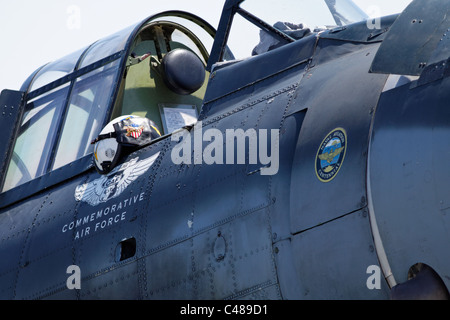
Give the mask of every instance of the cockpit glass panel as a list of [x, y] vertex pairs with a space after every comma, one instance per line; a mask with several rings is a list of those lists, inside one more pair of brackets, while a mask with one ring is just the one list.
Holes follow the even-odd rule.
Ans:
[[352, 1], [344, 0], [325, 0], [330, 11], [337, 25], [341, 26], [365, 20], [368, 18], [368, 15], [356, 5]]
[[245, 0], [240, 7], [273, 26], [278, 22], [288, 22], [294, 24], [303, 24], [304, 27], [313, 28], [329, 26], [335, 26], [336, 24], [331, 13], [324, 0], [279, 0], [275, 6], [272, 2], [253, 0]]
[[125, 29], [110, 36], [100, 40], [93, 44], [87, 51], [81, 63], [79, 68], [83, 68], [104, 58], [114, 54], [123, 50], [126, 45], [130, 35], [132, 33], [136, 26], [134, 25]]
[[118, 60], [102, 68], [89, 73], [78, 79], [74, 85], [71, 95], [68, 110], [60, 140], [57, 149], [55, 160], [52, 169], [56, 169], [76, 160], [92, 152], [93, 147], [90, 143], [99, 133], [104, 122], [109, 103], [112, 95], [119, 65]]
[[[233, 54], [232, 56], [228, 55], [224, 55], [223, 59], [224, 61], [244, 59], [253, 55], [262, 53], [262, 51], [267, 51], [272, 43], [276, 43], [280, 42], [268, 33], [263, 31], [258, 27], [245, 19], [239, 15], [235, 15], [228, 39], [227, 45], [231, 50]], [[266, 48], [260, 51], [259, 48]]]
[[31, 92], [44, 86], [52, 82], [73, 72], [79, 59], [81, 54], [86, 50], [82, 49], [71, 54], [54, 62], [48, 64], [41, 69], [35, 77], [28, 91]]
[[15, 144], [12, 157], [2, 191], [6, 191], [40, 176], [46, 172], [50, 158], [51, 148], [56, 135], [58, 123], [60, 119], [63, 107], [68, 94], [69, 86], [64, 87], [32, 102], [28, 103]]

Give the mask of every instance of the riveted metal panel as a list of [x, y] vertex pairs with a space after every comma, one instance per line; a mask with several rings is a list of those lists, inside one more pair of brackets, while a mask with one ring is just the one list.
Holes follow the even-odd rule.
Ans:
[[[27, 202], [17, 206], [7, 213], [1, 214], [0, 225], [7, 227], [11, 223], [10, 231], [5, 232], [6, 240], [1, 246], [1, 250], [11, 250], [9, 242], [17, 237], [21, 242], [20, 248], [15, 248], [17, 251], [7, 256], [16, 261], [16, 277], [14, 283], [14, 299], [39, 299], [48, 297], [57, 292], [66, 288], [66, 281], [69, 275], [65, 273], [68, 266], [74, 264], [74, 260], [72, 248], [73, 240], [73, 230], [69, 230], [69, 225], [73, 220], [75, 208], [75, 198], [67, 192], [68, 188], [74, 190], [79, 181], [72, 181], [65, 184], [67, 190], [63, 188], [56, 190], [43, 192], [32, 198]], [[18, 254], [20, 255], [18, 261], [13, 257]]]
[[[395, 22], [388, 33], [375, 58], [371, 67], [371, 71], [377, 73], [412, 75], [420, 75], [425, 67], [429, 64], [437, 62], [448, 58], [449, 54], [448, 45], [443, 44], [447, 42], [446, 35], [449, 31], [450, 23], [450, 4], [448, 1], [434, 0], [415, 0], [408, 6]], [[441, 48], [436, 52], [435, 50], [441, 41]], [[440, 54], [440, 59], [435, 55]], [[441, 55], [445, 52], [445, 56]]]
[[[292, 110], [307, 110], [296, 148], [293, 165], [291, 183], [291, 232], [296, 233], [341, 216], [366, 206], [366, 165], [369, 131], [372, 114], [386, 80], [386, 75], [368, 74], [368, 70], [379, 44], [361, 45], [356, 51], [344, 55], [337, 59], [314, 66], [305, 76], [300, 84]], [[328, 179], [321, 179], [315, 166], [319, 158], [321, 145], [329, 135], [338, 129], [346, 134], [346, 141], [340, 153], [345, 156], [340, 161], [339, 171]], [[327, 50], [323, 50], [318, 53], [329, 56], [333, 52], [333, 48], [326, 39], [327, 43]], [[341, 46], [341, 42], [335, 42], [335, 46]]]
[[[370, 230], [370, 224], [367, 210], [363, 209], [336, 220], [315, 228], [311, 229], [292, 238], [292, 251], [301, 253], [293, 256], [299, 288], [293, 294], [302, 294], [296, 299], [371, 299], [387, 299], [389, 293], [387, 285], [380, 271], [376, 275], [380, 287], [377, 289], [367, 285], [369, 277], [373, 275], [373, 271], [368, 272], [372, 266], [378, 267], [378, 261]], [[279, 254], [284, 255], [289, 254], [288, 248], [280, 247]], [[285, 258], [279, 262], [287, 265], [290, 261]]]
[[[146, 259], [147, 299], [247, 299], [253, 297], [276, 299], [280, 298], [275, 267], [272, 250], [268, 215], [267, 210], [263, 209], [249, 214], [233, 218], [229, 222], [204, 232], [194, 234], [184, 241], [151, 254]], [[219, 237], [222, 244], [222, 256], [218, 259], [215, 248]], [[170, 277], [162, 276], [170, 273]]]
[[428, 264], [435, 270], [449, 287], [450, 258], [448, 252], [450, 222], [449, 218], [450, 206], [450, 169], [448, 165], [450, 161], [450, 110], [449, 106], [450, 96], [450, 77], [411, 89], [410, 84], [383, 93], [376, 113], [370, 151], [370, 179], [374, 211], [388, 260], [398, 284], [407, 280], [407, 271], [413, 265], [419, 262]]

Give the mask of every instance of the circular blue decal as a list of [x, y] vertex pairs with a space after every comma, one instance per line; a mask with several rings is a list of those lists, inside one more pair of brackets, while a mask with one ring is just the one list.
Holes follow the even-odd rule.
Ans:
[[347, 144], [347, 135], [345, 130], [341, 128], [338, 128], [329, 133], [323, 141], [318, 151], [316, 158], [316, 174], [319, 180], [323, 182], [329, 182], [335, 178], [339, 171], [341, 167], [345, 157]]

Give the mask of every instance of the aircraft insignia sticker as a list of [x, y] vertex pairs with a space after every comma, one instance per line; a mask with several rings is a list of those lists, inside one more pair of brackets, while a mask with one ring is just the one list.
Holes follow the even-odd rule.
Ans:
[[85, 202], [93, 206], [100, 204], [117, 197], [132, 183], [149, 169], [153, 164], [159, 155], [158, 153], [149, 158], [139, 161], [139, 158], [135, 158], [123, 164], [112, 171], [108, 175], [103, 175], [99, 178], [93, 181], [77, 186], [74, 195], [76, 200]]
[[325, 183], [332, 181], [338, 173], [343, 163], [345, 157], [347, 146], [347, 136], [346, 131], [342, 128], [337, 128], [327, 135], [320, 146], [316, 158], [315, 162], [315, 166], [316, 174], [319, 180]]
[[142, 133], [144, 129], [144, 126], [139, 126], [135, 124], [132, 124], [123, 128], [127, 130], [127, 132], [126, 136], [131, 136], [136, 139], [139, 138]]

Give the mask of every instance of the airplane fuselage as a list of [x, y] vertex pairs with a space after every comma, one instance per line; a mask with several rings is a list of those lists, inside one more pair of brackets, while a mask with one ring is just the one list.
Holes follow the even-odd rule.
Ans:
[[[407, 78], [402, 82], [390, 74], [369, 72], [385, 35], [373, 38], [363, 22], [341, 30], [313, 35], [245, 60], [225, 62], [212, 68], [197, 124], [178, 131], [179, 136], [167, 135], [124, 157], [112, 172], [101, 176], [93, 167], [2, 208], [0, 214], [1, 253], [0, 268], [0, 299], [385, 299], [390, 297], [391, 288], [408, 281], [408, 269], [419, 263], [430, 265], [448, 287], [450, 259], [443, 244], [448, 241], [449, 176], [448, 125], [449, 78]], [[389, 16], [382, 19], [382, 28], [389, 28], [398, 16]], [[248, 134], [239, 146], [239, 134], [226, 138], [230, 130]], [[79, 287], [69, 286], [72, 275], [78, 275]], [[69, 266], [78, 266], [79, 274], [68, 272]]]

